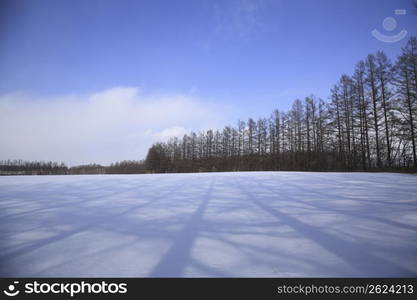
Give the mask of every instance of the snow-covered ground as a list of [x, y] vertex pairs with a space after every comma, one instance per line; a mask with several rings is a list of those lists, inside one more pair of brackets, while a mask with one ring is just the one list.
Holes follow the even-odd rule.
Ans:
[[369, 173], [243, 172], [238, 173], [165, 174], [147, 175], [23, 176], [0, 177], [0, 276], [56, 276], [145, 277], [149, 276], [192, 277], [207, 276], [211, 277], [232, 276], [247, 277], [340, 276], [417, 276], [417, 175]]

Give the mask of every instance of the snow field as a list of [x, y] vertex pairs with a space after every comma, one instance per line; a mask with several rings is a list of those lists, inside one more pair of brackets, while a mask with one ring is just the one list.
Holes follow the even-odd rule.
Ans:
[[260, 277], [417, 276], [417, 176], [391, 173], [319, 173], [297, 172], [242, 172], [234, 173], [49, 176], [0, 176], [0, 276], [27, 277], [31, 276], [60, 277]]

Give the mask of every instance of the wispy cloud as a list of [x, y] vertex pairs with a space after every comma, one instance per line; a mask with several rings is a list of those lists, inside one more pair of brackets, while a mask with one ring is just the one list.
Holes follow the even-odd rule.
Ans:
[[228, 1], [227, 5], [215, 3], [214, 6], [214, 11], [216, 24], [215, 31], [219, 34], [229, 34], [241, 37], [246, 39], [262, 28], [264, 24], [262, 18], [262, 14], [268, 6], [269, 0], [235, 0], [233, 1]]
[[140, 159], [145, 157], [148, 148], [153, 142], [166, 139], [170, 136], [179, 136], [191, 130], [198, 130], [213, 127], [217, 128], [224, 124], [229, 110], [221, 104], [203, 101], [195, 96], [184, 94], [144, 95], [137, 88], [127, 87], [116, 87], [111, 89], [89, 95], [71, 95], [48, 98], [35, 98], [29, 95], [19, 93], [0, 95], [0, 159], [17, 158], [32, 160], [48, 160], [63, 161], [70, 164], [76, 164], [92, 162], [107, 164], [113, 161], [125, 159]]

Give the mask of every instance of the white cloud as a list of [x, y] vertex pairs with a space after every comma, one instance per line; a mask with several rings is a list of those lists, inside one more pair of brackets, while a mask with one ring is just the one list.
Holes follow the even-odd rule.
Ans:
[[198, 130], [221, 127], [225, 125], [229, 109], [223, 105], [207, 101], [203, 101], [194, 96], [181, 94], [161, 95], [142, 95], [137, 88], [127, 87], [116, 87], [111, 89], [90, 95], [71, 95], [49, 98], [35, 98], [29, 95], [16, 93], [12, 94], [0, 95], [0, 159], [15, 159], [64, 161], [70, 165], [93, 162], [105, 164], [119, 160], [144, 158], [149, 147], [154, 142], [167, 139], [171, 136], [181, 136], [191, 130]]
[[181, 126], [172, 126], [174, 127], [167, 128], [161, 131], [154, 134], [160, 141], [166, 141], [172, 137], [176, 137], [180, 138], [184, 136], [187, 132], [186, 128], [185, 128]]

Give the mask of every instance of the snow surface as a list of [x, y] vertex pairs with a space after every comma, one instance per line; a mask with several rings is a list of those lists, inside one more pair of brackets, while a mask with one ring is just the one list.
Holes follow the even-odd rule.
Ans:
[[18, 176], [0, 177], [0, 276], [143, 277], [224, 277], [356, 276], [417, 276], [417, 175], [378, 173], [314, 173], [292, 172], [243, 172], [238, 173], [165, 174], [143, 175]]

